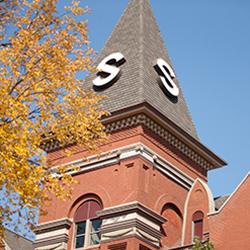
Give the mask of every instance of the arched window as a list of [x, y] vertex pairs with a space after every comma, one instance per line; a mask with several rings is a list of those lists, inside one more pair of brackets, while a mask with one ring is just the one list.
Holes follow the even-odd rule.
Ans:
[[202, 241], [203, 235], [203, 222], [204, 216], [203, 212], [199, 211], [198, 211], [194, 213], [192, 217], [193, 225], [193, 238], [195, 237], [199, 237]]
[[85, 202], [76, 210], [76, 212], [74, 217], [74, 221], [76, 226], [75, 247], [76, 249], [90, 246], [99, 244], [100, 240], [100, 233], [101, 221], [99, 217], [98, 219], [97, 212], [101, 210], [101, 206], [100, 205], [97, 201], [93, 200], [89, 200]]

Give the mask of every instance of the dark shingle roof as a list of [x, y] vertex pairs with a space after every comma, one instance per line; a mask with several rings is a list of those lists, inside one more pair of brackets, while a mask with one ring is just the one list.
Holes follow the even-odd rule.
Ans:
[[[136, 105], [144, 103], [148, 103], [181, 128], [196, 139], [198, 139], [195, 127], [193, 123], [181, 90], [177, 103], [170, 100], [161, 89], [159, 85], [159, 77], [153, 67], [153, 63], [157, 58], [162, 58], [172, 65], [166, 50], [158, 27], [150, 6], [149, 0], [131, 0], [128, 6], [104, 47], [97, 60], [97, 64], [104, 58], [114, 52], [120, 52], [125, 56], [126, 62], [121, 67], [121, 76], [118, 81], [108, 88], [97, 92], [108, 97], [103, 102], [103, 107], [108, 111], [113, 112]], [[97, 76], [93, 75], [89, 75], [86, 80], [85, 88], [89, 89], [93, 89], [92, 80]], [[178, 80], [175, 79], [175, 83], [179, 86]]]
[[5, 242], [11, 250], [32, 250], [34, 249], [33, 244], [33, 242], [23, 237], [18, 235], [15, 233], [7, 229], [5, 229], [4, 236], [4, 240]]
[[215, 210], [218, 211], [223, 205], [227, 200], [228, 199], [230, 195], [225, 195], [227, 196], [221, 196], [214, 198], [215, 206]]

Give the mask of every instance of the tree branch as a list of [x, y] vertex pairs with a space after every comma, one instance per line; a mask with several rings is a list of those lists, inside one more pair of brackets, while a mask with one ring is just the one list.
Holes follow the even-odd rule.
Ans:
[[15, 89], [19, 84], [23, 82], [23, 79], [21, 79], [15, 83], [12, 87], [9, 92], [9, 95], [11, 95]]
[[9, 43], [1, 43], [0, 46], [5, 47], [10, 47], [12, 44], [8, 42]]

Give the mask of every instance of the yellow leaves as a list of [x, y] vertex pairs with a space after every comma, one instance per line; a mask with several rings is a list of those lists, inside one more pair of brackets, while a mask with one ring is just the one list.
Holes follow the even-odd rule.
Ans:
[[65, 9], [69, 11], [74, 15], [77, 16], [82, 15], [88, 11], [88, 9], [86, 8], [80, 7], [80, 1], [77, 1], [73, 0], [71, 4], [71, 6], [66, 6]]
[[72, 1], [72, 5], [75, 7], [79, 7], [80, 1]]
[[71, 196], [72, 186], [76, 183], [63, 166], [57, 173], [53, 173], [45, 164], [45, 154], [39, 148], [43, 141], [42, 135], [53, 135], [62, 147], [73, 143], [77, 143], [91, 149], [95, 149], [99, 143], [105, 140], [104, 127], [99, 119], [106, 114], [99, 104], [102, 98], [84, 90], [84, 82], [76, 77], [80, 71], [95, 70], [93, 63], [93, 57], [94, 51], [90, 48], [88, 43], [86, 22], [75, 19], [75, 15], [80, 15], [86, 12], [87, 8], [82, 8], [79, 1], [73, 1], [66, 14], [56, 13], [57, 0], [28, 0], [19, 2], [15, 5], [16, 12], [10, 7], [13, 33], [9, 32], [5, 37], [10, 45], [0, 47], [0, 163], [0, 188], [6, 191], [7, 204], [4, 208], [0, 203], [0, 228], [4, 218], [11, 221], [11, 215], [25, 207], [30, 209], [37, 208], [50, 200], [51, 194], [63, 200]]

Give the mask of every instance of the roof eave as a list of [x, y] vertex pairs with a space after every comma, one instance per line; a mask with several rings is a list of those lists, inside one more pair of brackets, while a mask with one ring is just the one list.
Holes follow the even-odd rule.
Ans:
[[220, 168], [227, 165], [227, 162], [225, 161], [204, 145], [195, 138], [190, 135], [180, 127], [174, 123], [169, 119], [158, 111], [148, 103], [143, 103], [138, 105], [113, 112], [110, 116], [103, 119], [103, 123], [106, 124], [140, 113], [144, 113], [145, 114], [172, 133], [182, 141], [205, 159], [212, 165], [206, 170], [211, 170], [215, 169]]

